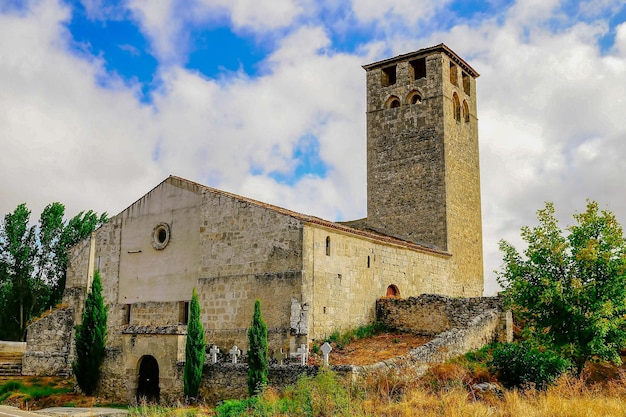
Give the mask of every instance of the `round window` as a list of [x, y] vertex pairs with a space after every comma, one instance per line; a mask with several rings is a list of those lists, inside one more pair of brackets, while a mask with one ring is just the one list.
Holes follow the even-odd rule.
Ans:
[[161, 250], [165, 248], [169, 242], [170, 238], [170, 226], [166, 223], [158, 223], [154, 228], [152, 234], [152, 242], [154, 249]]

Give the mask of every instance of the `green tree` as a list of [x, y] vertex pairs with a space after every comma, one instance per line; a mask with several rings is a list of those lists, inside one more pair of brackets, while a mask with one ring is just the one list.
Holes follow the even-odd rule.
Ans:
[[107, 311], [102, 294], [102, 286], [99, 272], [96, 269], [91, 290], [87, 296], [85, 307], [82, 317], [82, 323], [76, 326], [75, 342], [76, 346], [76, 360], [72, 365], [73, 371], [76, 377], [78, 385], [86, 395], [92, 395], [96, 390], [101, 374], [101, 365], [105, 356], [105, 347], [107, 331]]
[[0, 301], [2, 305], [0, 312], [0, 339], [11, 340], [23, 340], [27, 323], [33, 312], [38, 310], [37, 305], [45, 304], [45, 294], [38, 294], [37, 290], [42, 288], [41, 282], [36, 282], [35, 272], [36, 256], [37, 251], [36, 244], [35, 228], [29, 225], [30, 213], [25, 204], [20, 204], [13, 213], [6, 214], [0, 232]]
[[538, 211], [538, 224], [535, 228], [523, 227], [520, 235], [528, 245], [522, 256], [510, 243], [501, 240], [500, 248], [504, 255], [504, 267], [497, 275], [498, 282], [504, 289], [504, 294], [515, 315], [524, 325], [524, 336], [554, 351], [573, 362], [579, 374], [588, 360], [594, 358], [620, 363], [619, 351], [626, 346], [626, 244], [621, 227], [611, 211], [599, 210], [597, 202], [587, 201], [586, 212], [574, 214], [575, 225], [568, 227], [566, 236], [559, 227], [553, 204], [547, 202], [545, 208]]
[[249, 395], [256, 395], [263, 391], [268, 382], [268, 351], [267, 328], [262, 316], [260, 302], [257, 298], [254, 307], [254, 312], [250, 328], [248, 330], [249, 347], [248, 352], [248, 362], [249, 366], [248, 377], [248, 389]]
[[198, 394], [201, 383], [203, 368], [205, 357], [205, 339], [204, 332], [200, 317], [200, 308], [197, 294], [194, 287], [190, 304], [189, 319], [187, 329], [187, 333], [185, 353], [186, 358], [184, 368], [184, 393], [187, 398], [196, 398]]
[[79, 213], [67, 222], [63, 219], [65, 208], [61, 203], [56, 202], [44, 207], [37, 225], [30, 225], [30, 211], [25, 204], [20, 204], [15, 211], [4, 216], [4, 220], [0, 225], [0, 339], [9, 340], [23, 340], [28, 322], [32, 317], [36, 317], [44, 310], [55, 305], [60, 301], [65, 285], [66, 270], [68, 260], [67, 249], [86, 237], [107, 220], [106, 212], [99, 216], [91, 211]]

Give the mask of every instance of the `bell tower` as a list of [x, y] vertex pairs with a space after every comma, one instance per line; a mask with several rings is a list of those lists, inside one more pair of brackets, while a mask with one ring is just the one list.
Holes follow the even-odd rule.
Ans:
[[479, 75], [474, 69], [444, 44], [435, 46], [363, 66], [366, 71], [367, 99], [367, 227], [372, 230], [413, 242], [451, 254], [450, 277], [458, 295], [482, 295], [483, 281], [482, 234], [476, 92], [476, 79]]

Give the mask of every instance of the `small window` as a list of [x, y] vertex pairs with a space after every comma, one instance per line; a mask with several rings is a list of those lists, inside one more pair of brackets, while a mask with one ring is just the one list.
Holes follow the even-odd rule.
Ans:
[[386, 68], [383, 68], [381, 72], [381, 76], [382, 86], [386, 87], [387, 86], [394, 85], [396, 82], [396, 66], [394, 65]]
[[464, 91], [468, 96], [471, 95], [470, 90], [470, 79], [469, 75], [464, 72], [462, 72], [462, 79], [463, 89]]
[[395, 108], [400, 107], [401, 103], [399, 98], [395, 96], [392, 96], [388, 98], [385, 105], [385, 108]]
[[424, 57], [409, 62], [413, 75], [413, 79], [415, 80], [419, 79], [427, 77], [426, 76], [426, 58]]
[[422, 100], [421, 95], [416, 91], [411, 91], [407, 96], [407, 102], [413, 105], [420, 104], [421, 104]]
[[462, 121], [461, 120], [461, 108], [460, 101], [458, 96], [455, 92], [453, 95], [454, 116], [455, 120], [458, 122]]
[[370, 268], [370, 256], [368, 256], [367, 259], [367, 268]]
[[450, 62], [450, 81], [453, 85], [457, 85], [458, 87], [458, 74], [457, 67], [454, 63]]
[[469, 123], [470, 121], [470, 119], [469, 108], [466, 100], [464, 100], [463, 103], [463, 118], [465, 123]]
[[187, 325], [189, 321], [189, 305], [190, 305], [189, 301], [181, 301], [179, 304], [179, 323], [184, 324], [182, 325]]
[[387, 287], [386, 296], [389, 297], [398, 297], [401, 295], [397, 286], [392, 284]]
[[331, 250], [331, 241], [329, 236], [327, 236], [326, 239], [326, 255], [329, 256], [330, 256]]
[[123, 325], [127, 325], [130, 324], [131, 316], [131, 304], [127, 304], [124, 306], [124, 310]]
[[152, 237], [152, 243], [153, 247], [157, 250], [161, 250], [165, 248], [168, 244], [170, 239], [170, 226], [166, 223], [159, 223], [153, 228]]

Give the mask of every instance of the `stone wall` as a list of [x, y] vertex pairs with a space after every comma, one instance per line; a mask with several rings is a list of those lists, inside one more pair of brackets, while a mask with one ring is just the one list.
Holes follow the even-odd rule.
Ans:
[[[462, 296], [481, 296], [483, 291], [482, 235], [478, 133], [476, 110], [476, 74], [446, 47], [438, 46], [365, 66], [367, 85], [367, 226], [375, 230], [444, 251], [452, 254], [450, 272], [445, 279], [452, 284], [446, 293]], [[455, 118], [453, 99], [454, 95], [464, 104], [461, 117]], [[418, 72], [415, 66], [419, 61], [422, 68]], [[457, 75], [455, 85], [450, 72]]]
[[449, 284], [449, 255], [440, 252], [416, 249], [406, 245], [388, 243], [313, 224], [307, 224], [304, 231], [304, 257], [303, 296], [308, 297], [302, 301], [311, 305], [309, 337], [313, 339], [323, 338], [335, 331], [342, 331], [375, 321], [375, 307], [377, 299], [386, 295], [387, 289], [390, 285], [395, 286], [402, 297], [415, 296], [425, 293], [456, 294]]
[[480, 348], [498, 339], [502, 335], [501, 320], [502, 313], [497, 309], [491, 309], [471, 319], [465, 327], [456, 328], [443, 332], [426, 344], [410, 351], [409, 354], [387, 360], [371, 365], [354, 368], [355, 373], [360, 377], [379, 372], [398, 371], [405, 372], [412, 377], [423, 375], [431, 363], [440, 363], [452, 358]]
[[27, 327], [26, 348], [23, 357], [22, 375], [56, 375], [65, 376], [71, 374], [71, 366], [70, 347], [73, 335], [74, 322], [73, 317], [73, 308], [62, 308], [51, 311], [52, 313], [36, 321]]
[[426, 335], [435, 335], [454, 328], [466, 327], [475, 317], [487, 311], [493, 310], [502, 311], [502, 299], [495, 297], [451, 298], [439, 295], [425, 294], [416, 297], [410, 297], [406, 299], [392, 298], [382, 298], [376, 301], [376, 312], [377, 320], [391, 327], [402, 331]]
[[0, 341], [0, 354], [6, 353], [9, 354], [13, 353], [17, 354], [22, 353], [26, 350], [26, 343], [24, 342], [2, 341]]

